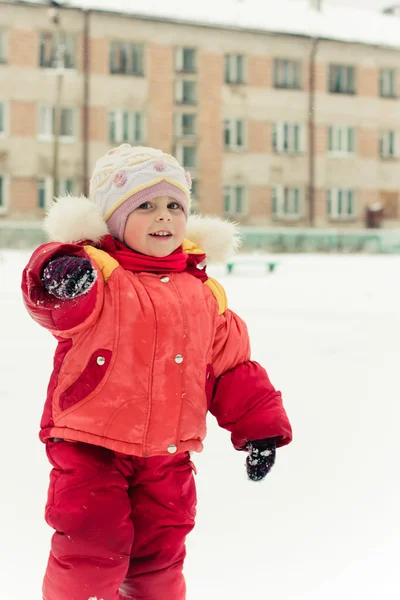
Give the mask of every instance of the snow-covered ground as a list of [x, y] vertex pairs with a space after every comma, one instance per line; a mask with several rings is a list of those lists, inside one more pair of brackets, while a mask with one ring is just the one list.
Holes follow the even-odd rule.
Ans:
[[[231, 306], [247, 320], [252, 338], [254, 358], [265, 365], [275, 385], [283, 391], [286, 407], [293, 423], [295, 439], [291, 446], [279, 451], [276, 467], [260, 485], [246, 481], [242, 455], [231, 448], [228, 434], [218, 428], [211, 419], [204, 453], [196, 457], [199, 501], [197, 527], [188, 540], [187, 576], [189, 600], [242, 600], [248, 598], [279, 600], [377, 600], [400, 597], [398, 562], [400, 546], [400, 443], [399, 439], [400, 257], [308, 256], [283, 256], [273, 276], [256, 267], [226, 276], [218, 266], [211, 270], [226, 286]], [[19, 292], [20, 273], [29, 255], [22, 252], [0, 251], [0, 329], [1, 333], [0, 394], [2, 410], [1, 431], [0, 600], [41, 600], [40, 588], [51, 532], [43, 520], [49, 469], [37, 433], [52, 357], [54, 341], [25, 314]]]

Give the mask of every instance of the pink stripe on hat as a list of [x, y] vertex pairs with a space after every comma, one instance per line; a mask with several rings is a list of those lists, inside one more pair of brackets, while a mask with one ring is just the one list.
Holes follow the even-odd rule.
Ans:
[[180, 203], [187, 219], [189, 210], [189, 204], [188, 199], [184, 191], [178, 187], [164, 180], [137, 192], [121, 204], [112, 214], [107, 221], [107, 226], [112, 236], [123, 242], [126, 222], [130, 213], [136, 209], [142, 204], [155, 198], [162, 196], [167, 196]]

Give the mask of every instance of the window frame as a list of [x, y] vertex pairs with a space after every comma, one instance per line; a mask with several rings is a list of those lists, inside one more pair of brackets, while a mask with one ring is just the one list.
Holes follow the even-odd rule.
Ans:
[[226, 84], [231, 85], [246, 85], [246, 58], [244, 54], [233, 54], [229, 53], [225, 55], [224, 79]]
[[[198, 161], [198, 151], [197, 146], [191, 145], [184, 142], [180, 142], [175, 145], [174, 154], [177, 160], [181, 165], [185, 169], [191, 169], [193, 170], [197, 169]], [[190, 164], [186, 163], [185, 152], [188, 149], [194, 152], [194, 164]]]
[[[333, 94], [356, 95], [357, 91], [356, 78], [356, 67], [352, 65], [347, 65], [334, 63], [330, 63], [328, 70], [328, 91]], [[345, 81], [346, 85], [342, 85], [339, 80], [345, 76]], [[337, 79], [336, 84], [333, 78]]]
[[6, 29], [0, 28], [0, 65], [6, 65], [8, 62], [8, 37]]
[[[37, 201], [36, 205], [38, 210], [47, 210], [51, 205], [53, 201], [52, 195], [53, 191], [53, 177], [49, 176], [43, 177], [37, 177]], [[58, 181], [58, 189], [56, 193], [57, 196], [74, 195], [76, 192], [76, 180], [72, 178], [68, 177], [60, 177]], [[40, 206], [39, 199], [41, 191], [44, 191], [44, 205]], [[71, 182], [72, 186], [68, 190], [66, 183]], [[40, 189], [41, 184], [43, 184], [43, 190]]]
[[[58, 47], [61, 39], [64, 41], [63, 64], [61, 68], [71, 70], [77, 68], [76, 45], [76, 36], [66, 32], [62, 33], [60, 32], [40, 31], [39, 48], [39, 67], [42, 69], [55, 69], [59, 68], [57, 56]], [[43, 48], [45, 44], [45, 39], [46, 37], [51, 39], [51, 57], [50, 61], [42, 61], [44, 55]]]
[[[304, 153], [304, 128], [302, 123], [283, 121], [285, 122], [273, 122], [273, 141], [272, 145], [274, 153], [288, 155], [298, 155]], [[297, 139], [297, 148], [296, 145], [296, 137]]]
[[[224, 120], [224, 150], [238, 151], [246, 149], [247, 145], [246, 141], [246, 137], [247, 131], [245, 119], [233, 119], [229, 118]], [[230, 141], [227, 141], [227, 134], [231, 138]], [[241, 143], [238, 143], [240, 138], [241, 138]], [[238, 130], [241, 129], [241, 132]]]
[[[398, 132], [395, 130], [384, 130], [380, 132], [379, 143], [379, 155], [381, 159], [398, 159]], [[392, 147], [393, 151], [385, 151], [388, 149], [390, 150]]]
[[[303, 88], [302, 81], [302, 63], [300, 60], [294, 59], [274, 58], [273, 65], [273, 85], [275, 89], [300, 90]], [[292, 71], [292, 77], [288, 77], [288, 72], [290, 68]], [[283, 77], [282, 69], [286, 71]], [[292, 82], [287, 81], [291, 78]], [[286, 78], [286, 82], [282, 81]]]
[[[146, 119], [145, 114], [141, 111], [122, 109], [110, 109], [108, 112], [108, 140], [113, 143], [119, 144], [128, 143], [135, 145], [144, 143], [147, 137]], [[124, 138], [125, 118], [128, 117], [128, 130], [133, 136], [128, 135], [128, 139]], [[114, 123], [115, 131], [120, 134], [112, 138], [111, 131], [112, 122], [111, 124], [112, 114], [114, 117]], [[139, 117], [140, 123], [141, 136], [136, 138], [137, 124], [138, 117]]]
[[[356, 152], [356, 132], [355, 127], [344, 125], [330, 125], [328, 128], [328, 154], [331, 156], [353, 156]], [[339, 149], [340, 144], [348, 147], [345, 149]], [[347, 140], [345, 144], [343, 144], [343, 140]]]
[[[248, 214], [248, 193], [247, 186], [243, 184], [228, 184], [223, 186], [223, 215], [228, 216], [234, 217], [238, 219], [245, 218]], [[239, 188], [242, 192], [242, 196], [241, 200], [242, 204], [242, 211], [237, 211], [238, 205], [238, 199], [237, 195]], [[232, 192], [235, 194], [233, 210], [231, 210], [232, 196]], [[229, 196], [229, 210], [227, 210], [227, 205], [226, 201]]]
[[[142, 42], [136, 42], [114, 39], [109, 41], [109, 75], [114, 75], [138, 77], [144, 77], [146, 69], [145, 64], [145, 44]], [[124, 60], [126, 61], [125, 68], [122, 68], [122, 48], [126, 54]], [[138, 52], [139, 58], [135, 57], [135, 52]], [[138, 68], [134, 69], [136, 61], [138, 64]]]
[[9, 209], [10, 193], [10, 179], [9, 175], [1, 171], [0, 172], [0, 177], [1, 181], [0, 186], [0, 215], [4, 215], [8, 213]]
[[[38, 128], [37, 139], [40, 141], [50, 141], [54, 139], [54, 128], [55, 106], [50, 104], [42, 103], [38, 107]], [[73, 131], [72, 135], [65, 135], [60, 131], [59, 139], [64, 143], [75, 143], [78, 138], [78, 128], [77, 109], [73, 106], [61, 106], [61, 127], [63, 119], [62, 112], [67, 110], [71, 112], [72, 115]], [[46, 132], [41, 132], [42, 109], [46, 111], [45, 122], [46, 120]], [[49, 134], [48, 126], [50, 120], [51, 125]], [[52, 111], [52, 116], [50, 117], [49, 111]]]
[[[336, 221], [349, 221], [356, 220], [357, 216], [357, 196], [355, 188], [335, 188], [331, 188], [327, 190], [327, 215], [329, 220]], [[352, 214], [348, 210], [339, 212], [338, 208], [342, 204], [343, 200], [346, 202], [350, 202], [352, 207]], [[336, 210], [332, 211], [333, 203], [336, 203]], [[347, 198], [343, 199], [343, 193], [346, 193]]]
[[[181, 137], [187, 139], [194, 139], [197, 135], [197, 117], [196, 113], [186, 112], [179, 112], [175, 113], [174, 120], [174, 131], [176, 137]], [[184, 129], [183, 120], [184, 117], [191, 117], [193, 120], [193, 131], [190, 133], [185, 133]]]
[[[179, 79], [175, 81], [175, 104], [185, 106], [197, 106], [197, 83], [195, 80]], [[190, 84], [190, 85], [194, 91], [193, 96], [195, 97], [185, 100], [185, 84]]]
[[0, 129], [0, 139], [5, 139], [8, 135], [8, 103], [5, 101], [0, 101], [0, 127], [2, 122], [3, 124], [3, 130]]
[[[197, 73], [197, 48], [190, 46], [180, 46], [175, 48], [175, 73], [193, 74]], [[185, 65], [185, 52], [193, 52], [193, 62], [191, 66], [187, 67]]]
[[[398, 96], [397, 91], [397, 80], [398, 74], [397, 69], [393, 68], [381, 68], [379, 74], [379, 87], [380, 97], [390, 99], [397, 99]], [[385, 75], [389, 75], [389, 85], [387, 81], [385, 86]], [[385, 88], [389, 88], [389, 93], [385, 93]]]
[[[299, 220], [303, 218], [304, 212], [304, 191], [302, 187], [298, 186], [289, 186], [276, 184], [272, 186], [272, 218], [279, 220]], [[297, 212], [293, 211], [286, 211], [287, 204], [294, 202], [297, 206]], [[298, 197], [292, 198], [293, 195]]]

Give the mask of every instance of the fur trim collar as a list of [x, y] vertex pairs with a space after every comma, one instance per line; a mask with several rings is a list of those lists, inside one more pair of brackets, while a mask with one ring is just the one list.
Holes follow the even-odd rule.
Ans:
[[[98, 244], [103, 236], [109, 233], [107, 226], [97, 206], [91, 201], [85, 197], [61, 196], [52, 204], [44, 221], [44, 228], [50, 240], [63, 243], [71, 243], [83, 240], [92, 240], [93, 244]], [[225, 261], [240, 245], [240, 239], [236, 224], [216, 217], [202, 217], [198, 215], [191, 215], [188, 220], [187, 233], [186, 237], [205, 252], [209, 261]]]

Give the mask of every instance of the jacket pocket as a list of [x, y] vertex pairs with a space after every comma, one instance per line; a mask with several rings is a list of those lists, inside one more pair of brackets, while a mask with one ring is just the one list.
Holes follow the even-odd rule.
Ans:
[[60, 395], [59, 404], [62, 411], [66, 410], [84, 399], [91, 394], [102, 381], [110, 365], [112, 353], [110, 350], [100, 349], [93, 353], [86, 367], [76, 381]]
[[209, 410], [212, 402], [214, 386], [215, 382], [215, 377], [213, 368], [211, 365], [207, 365], [206, 372], [206, 381], [205, 386], [207, 401], [207, 410]]

